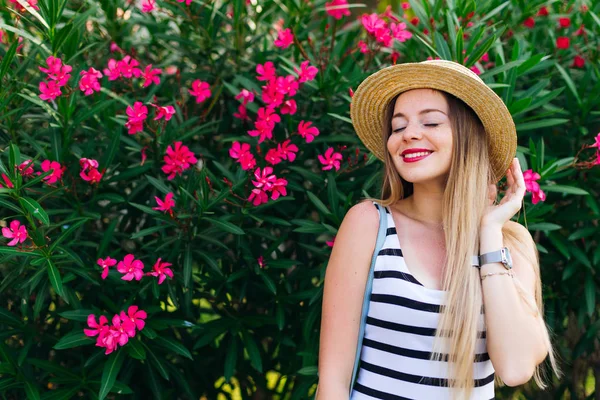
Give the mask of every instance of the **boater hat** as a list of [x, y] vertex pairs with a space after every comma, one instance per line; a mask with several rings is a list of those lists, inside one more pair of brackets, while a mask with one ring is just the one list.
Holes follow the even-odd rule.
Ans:
[[472, 108], [482, 122], [489, 139], [489, 153], [491, 166], [496, 182], [504, 176], [516, 154], [517, 140], [515, 124], [508, 109], [500, 97], [490, 88], [471, 70], [456, 62], [444, 60], [428, 60], [418, 63], [405, 63], [384, 68], [367, 77], [358, 87], [352, 98], [351, 119], [356, 132], [363, 143], [378, 159], [383, 160], [386, 149], [382, 140], [382, 133], [386, 108], [392, 99], [398, 94], [412, 89], [427, 88], [445, 91], [459, 98]]

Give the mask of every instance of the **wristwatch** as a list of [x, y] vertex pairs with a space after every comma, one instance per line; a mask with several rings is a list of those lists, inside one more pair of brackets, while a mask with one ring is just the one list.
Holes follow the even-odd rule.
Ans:
[[479, 268], [486, 264], [490, 263], [494, 263], [498, 262], [503, 264], [506, 269], [509, 270], [513, 267], [512, 260], [508, 247], [504, 247], [499, 250], [491, 252], [486, 253], [479, 256]]

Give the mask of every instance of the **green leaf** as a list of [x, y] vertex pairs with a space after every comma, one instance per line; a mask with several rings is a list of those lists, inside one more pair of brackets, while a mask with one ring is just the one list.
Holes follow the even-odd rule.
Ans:
[[[169, 380], [169, 377], [168, 372], [162, 362], [154, 353], [148, 346], [144, 345], [146, 349], [147, 353], [149, 359], [153, 365], [165, 380]], [[143, 332], [145, 329], [141, 331]]]
[[569, 119], [557, 118], [551, 118], [542, 120], [529, 122], [518, 124], [516, 126], [517, 131], [521, 132], [524, 131], [542, 128], [564, 124], [570, 121]]
[[260, 276], [267, 287], [273, 294], [276, 294], [277, 293], [277, 289], [275, 284], [269, 276], [262, 271], [259, 271], [259, 276]]
[[189, 243], [186, 247], [184, 255], [183, 275], [184, 287], [189, 288], [192, 281], [192, 261], [191, 246]]
[[448, 45], [441, 33], [437, 30], [435, 30], [434, 33], [434, 40], [436, 48], [442, 59], [447, 60], [452, 60], [452, 54]]
[[540, 188], [545, 191], [550, 192], [556, 192], [569, 194], [580, 195], [587, 195], [590, 193], [585, 190], [580, 188], [570, 186], [562, 185], [540, 185]]
[[59, 236], [52, 244], [49, 249], [51, 252], [62, 242], [70, 235], [75, 231], [83, 224], [92, 218], [83, 217], [82, 219], [74, 223]]
[[0, 64], [0, 82], [6, 74], [13, 60], [16, 53], [16, 48], [17, 48], [19, 44], [18, 40], [14, 40], [13, 44], [10, 47], [6, 52]]
[[83, 322], [86, 322], [89, 315], [94, 313], [92, 310], [88, 309], [79, 309], [75, 310], [67, 311], [59, 313], [59, 315], [66, 319]]
[[311, 201], [323, 214], [327, 215], [331, 215], [330, 211], [320, 199], [313, 193], [309, 191], [306, 191], [307, 195]]
[[14, 314], [2, 307], [0, 307], [0, 322], [6, 324], [11, 327], [21, 327], [23, 326], [23, 322], [17, 317]]
[[77, 347], [85, 345], [91, 345], [95, 343], [95, 340], [87, 336], [81, 331], [79, 332], [73, 332], [68, 334], [64, 336], [55, 344], [53, 348], [57, 350], [61, 350], [66, 349]]
[[241, 228], [227, 221], [217, 219], [208, 217], [204, 217], [204, 219], [210, 222], [215, 226], [226, 232], [238, 235], [244, 235], [245, 233]]
[[555, 62], [556, 67], [563, 78], [568, 88], [571, 92], [577, 101], [578, 105], [581, 106], [582, 102], [577, 90], [575, 84], [570, 76], [564, 68], [557, 62], [556, 64]]
[[140, 341], [136, 339], [132, 338], [133, 339], [130, 339], [125, 347], [127, 350], [129, 355], [134, 358], [140, 360], [145, 360], [146, 358], [146, 352]]
[[172, 191], [171, 189], [166, 186], [164, 182], [160, 180], [149, 175], [145, 175], [145, 176], [150, 183], [161, 192], [166, 195], [167, 194]]
[[68, 303], [64, 293], [62, 280], [60, 274], [58, 270], [51, 259], [47, 259], [47, 270], [50, 282], [56, 293]]
[[184, 347], [181, 343], [167, 337], [159, 336], [153, 341], [156, 343], [164, 347], [170, 351], [174, 353], [179, 354], [192, 360], [194, 359], [188, 349]]
[[32, 382], [28, 380], [27, 379], [24, 383], [26, 395], [28, 400], [40, 400], [40, 394], [38, 389], [36, 385]]
[[230, 344], [227, 349], [225, 357], [224, 366], [224, 376], [226, 381], [229, 382], [234, 373], [237, 362], [238, 345], [237, 336], [232, 335]]
[[316, 366], [307, 366], [309, 367], [304, 367], [297, 371], [297, 374], [301, 375], [310, 376], [317, 376], [318, 371], [318, 367]]
[[156, 225], [158, 226], [153, 226], [142, 230], [131, 235], [130, 239], [135, 239], [149, 235], [157, 232], [166, 230], [168, 227], [165, 225]]
[[50, 223], [49, 218], [46, 212], [36, 201], [28, 197], [19, 197], [19, 201], [22, 207], [27, 210], [30, 214], [40, 220], [44, 225], [49, 226]]
[[534, 231], [536, 230], [547, 231], [557, 230], [562, 228], [561, 226], [556, 224], [544, 222], [539, 222], [541, 223], [536, 223], [528, 225], [528, 229]]
[[242, 331], [242, 339], [244, 342], [245, 347], [248, 353], [252, 367], [256, 369], [258, 372], [262, 373], [262, 362], [259, 349], [255, 341], [251, 335], [248, 331]]
[[351, 124], [352, 124], [352, 120], [349, 118], [338, 114], [332, 113], [327, 113], [327, 115], [328, 115], [335, 118], [348, 123]]
[[109, 358], [104, 365], [101, 381], [99, 393], [99, 399], [103, 400], [112, 388], [115, 382], [117, 376], [121, 368], [122, 364], [124, 360], [124, 351], [116, 351], [109, 356]]
[[57, 375], [57, 376], [75, 380], [81, 380], [82, 378], [81, 376], [74, 373], [67, 368], [61, 366], [55, 362], [52, 362], [45, 360], [33, 358], [28, 358], [27, 362], [37, 367], [43, 371]]
[[586, 306], [587, 312], [590, 317], [594, 314], [596, 307], [596, 286], [594, 281], [594, 277], [588, 272], [584, 285], [585, 299]]

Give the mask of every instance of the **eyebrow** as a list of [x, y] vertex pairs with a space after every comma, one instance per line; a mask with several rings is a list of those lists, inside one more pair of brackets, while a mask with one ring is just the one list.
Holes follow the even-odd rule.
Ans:
[[[424, 109], [419, 112], [419, 116], [420, 115], [432, 112], [439, 112], [444, 114], [445, 115], [447, 114], [438, 109]], [[392, 118], [393, 119], [399, 117], [405, 117], [405, 115], [403, 113], [399, 112], [395, 114], [394, 114]]]

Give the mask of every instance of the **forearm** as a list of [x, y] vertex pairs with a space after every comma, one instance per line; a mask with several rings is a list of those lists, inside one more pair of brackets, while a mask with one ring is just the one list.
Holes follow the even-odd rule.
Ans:
[[[488, 352], [497, 372], [507, 385], [513, 386], [526, 382], [532, 375], [535, 367], [545, 353], [543, 334], [540, 323], [543, 323], [540, 316], [533, 315], [520, 296], [513, 280], [509, 275], [492, 275], [482, 281], [483, 301], [484, 302]], [[497, 226], [483, 226], [480, 233], [480, 254], [497, 250], [503, 247], [502, 228]], [[505, 272], [506, 270], [501, 263], [492, 263], [481, 266], [481, 275], [492, 272]], [[527, 267], [519, 265], [512, 269]]]

